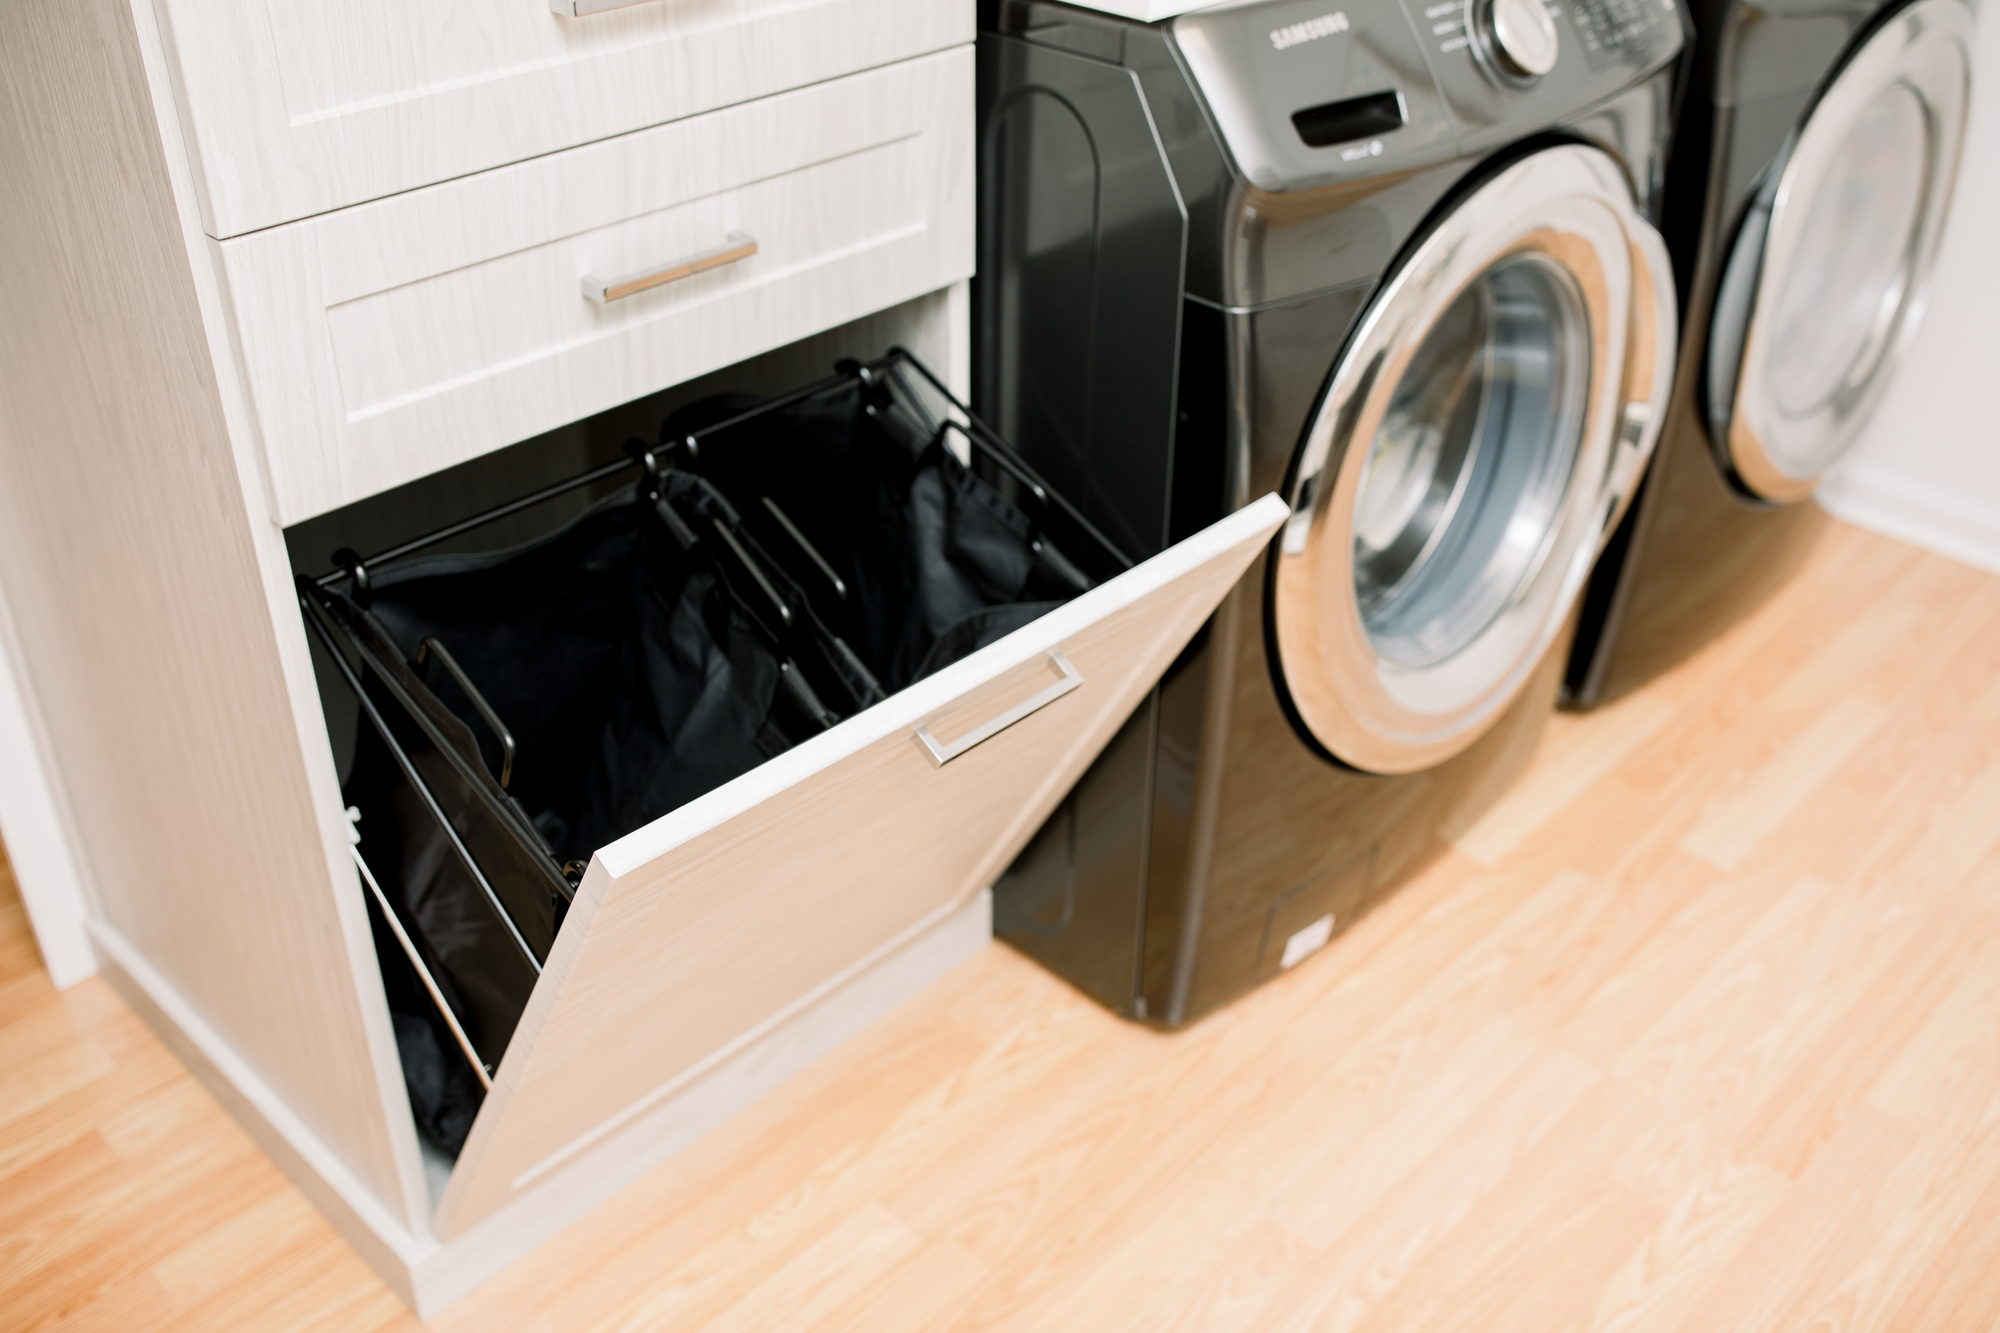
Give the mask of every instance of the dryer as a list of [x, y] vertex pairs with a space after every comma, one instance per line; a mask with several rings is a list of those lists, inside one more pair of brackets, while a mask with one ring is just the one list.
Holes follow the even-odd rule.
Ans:
[[1187, 1022], [1311, 955], [1435, 854], [1524, 764], [1553, 705], [1576, 601], [1649, 456], [1667, 397], [1677, 335], [1668, 253], [1648, 219], [1660, 185], [1683, 18], [1669, 0], [1258, 0], [1145, 21], [1036, 0], [1001, 0], [984, 11], [979, 51], [981, 248], [974, 300], [976, 406], [1117, 543], [1140, 558], [1273, 489], [1292, 506], [1284, 531], [996, 888], [996, 933], [1122, 1014], [1165, 1027]]
[[1719, 635], [1779, 584], [1802, 559], [1822, 520], [1804, 501], [1865, 425], [1921, 319], [1924, 297], [1958, 169], [1970, 91], [1972, 15], [1964, 0], [1757, 0], [1701, 0], [1693, 15], [1698, 36], [1670, 168], [1665, 231], [1687, 301], [1679, 376], [1653, 472], [1593, 579], [1565, 683], [1571, 703], [1584, 707], [1625, 692]]

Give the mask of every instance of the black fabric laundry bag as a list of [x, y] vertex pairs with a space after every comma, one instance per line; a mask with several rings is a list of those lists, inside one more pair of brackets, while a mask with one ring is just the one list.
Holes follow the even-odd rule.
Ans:
[[[676, 463], [711, 480], [734, 501], [763, 547], [812, 597], [827, 625], [856, 651], [888, 692], [894, 692], [1000, 638], [1093, 585], [1014, 502], [960, 461], [946, 445], [951, 436], [898, 396], [853, 378], [795, 405], [753, 415], [761, 400], [733, 395], [700, 402], [669, 419], [662, 429], [662, 447], [674, 450]], [[687, 436], [740, 416], [687, 448]], [[841, 581], [838, 593], [820, 570], [821, 562]]]
[[[308, 607], [363, 700], [364, 719], [343, 793], [355, 816], [360, 853], [483, 1067], [496, 1068], [560, 927], [575, 881], [592, 852], [1027, 622], [1092, 585], [1010, 498], [944, 447], [948, 432], [882, 384], [848, 374], [808, 397], [771, 406], [739, 396], [704, 401], [669, 419], [638, 483], [613, 493], [546, 537], [502, 551], [409, 558], [325, 585], [300, 583]], [[423, 1133], [449, 1154], [460, 1148], [484, 1092], [447, 1021], [377, 911], [376, 937], [412, 1105]]]

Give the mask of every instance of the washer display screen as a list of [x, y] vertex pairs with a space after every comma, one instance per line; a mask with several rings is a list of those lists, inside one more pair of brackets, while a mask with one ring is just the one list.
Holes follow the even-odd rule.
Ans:
[[1356, 597], [1365, 631], [1379, 656], [1398, 665], [1420, 667], [1447, 659], [1477, 638], [1540, 567], [1560, 523], [1581, 440], [1590, 370], [1590, 332], [1582, 298], [1568, 272], [1538, 253], [1518, 253], [1504, 258], [1467, 285], [1432, 326], [1407, 364], [1371, 443], [1355, 497], [1353, 563]]

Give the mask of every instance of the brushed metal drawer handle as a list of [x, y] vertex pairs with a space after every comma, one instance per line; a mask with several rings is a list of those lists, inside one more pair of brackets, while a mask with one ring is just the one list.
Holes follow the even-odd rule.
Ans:
[[917, 726], [915, 733], [938, 768], [1036, 712], [1083, 684], [1082, 675], [1060, 651], [1051, 648], [1047, 656], [1063, 677], [1036, 694], [984, 723], [949, 744], [941, 743], [926, 724]]
[[758, 253], [758, 241], [744, 233], [730, 232], [723, 246], [675, 261], [663, 267], [607, 281], [587, 274], [581, 281], [583, 294], [593, 301], [602, 304], [747, 258]]
[[650, 0], [549, 0], [551, 12], [564, 17], [585, 17], [595, 14], [648, 2]]

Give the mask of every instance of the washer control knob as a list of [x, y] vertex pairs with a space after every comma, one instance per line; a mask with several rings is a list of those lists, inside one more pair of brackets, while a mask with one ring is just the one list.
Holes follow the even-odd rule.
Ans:
[[1559, 43], [1557, 30], [1542, 0], [1493, 0], [1486, 14], [1489, 27], [1488, 47], [1495, 62], [1508, 74], [1520, 80], [1532, 80], [1549, 72], [1556, 65]]

